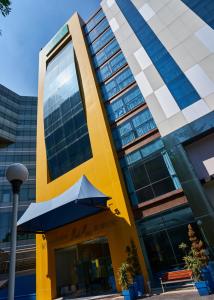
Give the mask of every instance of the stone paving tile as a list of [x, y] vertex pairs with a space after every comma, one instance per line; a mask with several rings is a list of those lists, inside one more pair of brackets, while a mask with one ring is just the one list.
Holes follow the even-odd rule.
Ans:
[[[177, 293], [167, 293], [156, 295], [146, 296], [138, 300], [214, 300], [214, 294], [212, 295], [200, 297], [197, 292], [179, 292]], [[103, 298], [99, 298], [99, 300], [122, 300], [125, 298], [122, 296], [118, 296], [120, 295], [112, 297], [108, 297], [104, 296]], [[89, 300], [94, 299], [91, 297], [87, 298], [87, 297], [83, 298], [76, 298], [76, 300], [80, 300], [78, 299], [85, 300]]]
[[204, 296], [203, 297], [199, 296], [197, 292], [195, 294], [194, 292], [190, 293], [182, 293], [180, 292], [176, 294], [174, 293], [166, 293], [158, 295], [155, 295], [147, 297], [142, 298], [140, 299], [157, 300], [192, 300], [214, 300], [214, 295]]

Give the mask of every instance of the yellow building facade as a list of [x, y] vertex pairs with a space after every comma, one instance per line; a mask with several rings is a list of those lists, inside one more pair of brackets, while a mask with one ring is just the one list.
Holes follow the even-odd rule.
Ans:
[[[36, 290], [37, 300], [48, 300], [57, 298], [56, 253], [58, 249], [68, 248], [82, 243], [100, 238], [105, 238], [108, 243], [117, 289], [120, 290], [118, 282], [118, 267], [127, 259], [126, 247], [130, 244], [130, 240], [133, 239], [137, 247], [139, 258], [145, 281], [147, 280], [147, 273], [135, 226], [133, 215], [125, 188], [116, 152], [113, 145], [110, 128], [106, 118], [102, 100], [98, 89], [98, 85], [95, 79], [82, 28], [82, 22], [78, 14], [74, 14], [68, 22], [69, 33], [64, 36], [50, 52], [48, 45], [40, 51], [39, 77], [37, 140], [36, 182], [37, 180], [36, 201], [38, 202], [50, 200], [64, 192], [76, 182], [84, 175], [100, 191], [111, 198], [107, 203], [108, 209], [100, 213], [50, 231], [44, 234], [37, 234], [36, 239]], [[54, 180], [50, 181], [48, 167], [45, 141], [43, 107], [45, 74], [47, 63], [70, 41], [72, 41], [79, 73], [80, 83], [83, 96], [83, 100], [91, 146], [92, 152], [92, 157]]]

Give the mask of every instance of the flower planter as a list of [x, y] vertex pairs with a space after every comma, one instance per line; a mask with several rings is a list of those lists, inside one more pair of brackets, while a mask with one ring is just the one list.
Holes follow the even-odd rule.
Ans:
[[114, 292], [116, 292], [117, 288], [116, 290], [116, 285], [115, 278], [112, 274], [112, 276], [109, 276], [108, 281], [110, 288], [111, 286], [111, 291]]
[[142, 297], [144, 293], [144, 279], [142, 275], [137, 275], [136, 277], [135, 275], [134, 282], [134, 288], [136, 297]]
[[200, 296], [206, 296], [210, 294], [210, 292], [209, 285], [207, 281], [197, 281], [199, 282], [195, 282], [195, 286], [197, 289]]
[[204, 267], [201, 272], [202, 276], [202, 279], [207, 282], [210, 290], [212, 293], [214, 290], [214, 283], [211, 272], [210, 271], [208, 267], [209, 266], [205, 267]]
[[214, 261], [210, 261], [208, 264], [207, 268], [209, 272], [210, 276], [209, 275], [210, 280], [209, 285], [210, 283], [211, 290], [214, 294]]
[[124, 295], [124, 300], [135, 300], [136, 298], [135, 299], [135, 294], [133, 285], [131, 285], [128, 290], [123, 290], [122, 293], [123, 297]]

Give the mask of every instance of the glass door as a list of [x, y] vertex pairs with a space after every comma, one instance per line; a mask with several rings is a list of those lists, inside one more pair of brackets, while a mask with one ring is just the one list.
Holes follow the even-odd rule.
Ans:
[[191, 209], [188, 207], [181, 207], [183, 208], [171, 209], [163, 213], [152, 216], [153, 217], [146, 218], [138, 224], [138, 229], [140, 233], [141, 243], [143, 247], [143, 252], [146, 253], [148, 263], [148, 267], [154, 281], [159, 283], [159, 279], [161, 275], [167, 271], [174, 270], [182, 268], [184, 264], [183, 259], [184, 254], [180, 248], [179, 250], [179, 246], [182, 242], [189, 243], [188, 236], [188, 224], [194, 224], [194, 220]]
[[63, 296], [68, 296], [71, 298], [76, 298], [84, 296], [103, 294], [114, 291], [115, 289], [115, 282], [113, 274], [111, 259], [107, 239], [101, 238], [76, 245], [73, 247], [56, 250], [56, 268], [57, 290], [58, 297]]

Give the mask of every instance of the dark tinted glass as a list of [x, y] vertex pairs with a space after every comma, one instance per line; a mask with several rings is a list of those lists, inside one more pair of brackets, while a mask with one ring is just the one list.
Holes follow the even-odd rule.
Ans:
[[138, 189], [142, 187], [143, 186], [149, 185], [150, 182], [149, 179], [146, 169], [144, 165], [140, 163], [141, 164], [137, 164], [132, 168], [130, 168], [131, 175], [132, 177], [135, 188]]
[[49, 170], [49, 175], [52, 180], [67, 172], [85, 161], [91, 157], [91, 149], [85, 115], [77, 77], [74, 55], [73, 44], [70, 41], [48, 65], [46, 74], [45, 83], [44, 110], [45, 137]]
[[173, 180], [164, 161], [164, 157], [160, 154], [148, 160], [140, 161], [131, 165], [128, 169], [130, 173], [132, 182], [133, 182], [134, 188], [136, 192], [138, 200], [138, 203], [143, 202], [167, 193], [175, 189], [175, 184], [174, 186]]
[[153, 181], [157, 181], [169, 176], [169, 174], [164, 161], [163, 159], [160, 159], [160, 157], [157, 157], [152, 160], [145, 163], [145, 166], [148, 171], [147, 170], [150, 180]]

